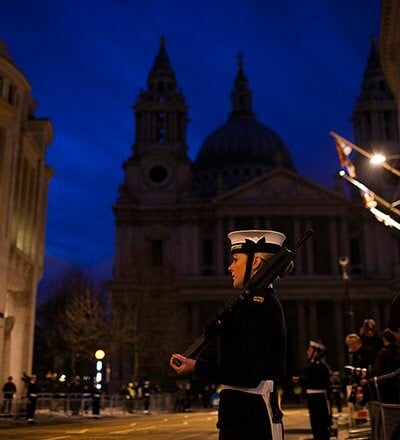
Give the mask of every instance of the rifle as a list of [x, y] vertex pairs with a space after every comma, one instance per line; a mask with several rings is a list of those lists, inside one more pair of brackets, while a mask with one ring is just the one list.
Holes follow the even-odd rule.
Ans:
[[[184, 350], [183, 356], [191, 358], [195, 358], [209, 346], [215, 339], [224, 322], [228, 317], [236, 305], [250, 295], [252, 291], [264, 288], [268, 286], [278, 278], [283, 276], [293, 261], [295, 256], [294, 252], [313, 234], [313, 230], [309, 229], [297, 243], [293, 246], [292, 251], [283, 246], [279, 251], [266, 261], [262, 267], [245, 285], [241, 294], [228, 301], [226, 306], [222, 313], [207, 326], [205, 332]], [[181, 361], [175, 358], [171, 361], [178, 367], [181, 365]]]

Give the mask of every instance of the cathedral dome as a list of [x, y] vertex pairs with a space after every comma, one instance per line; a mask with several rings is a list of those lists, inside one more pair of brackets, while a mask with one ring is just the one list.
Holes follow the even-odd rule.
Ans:
[[260, 166], [264, 169], [270, 169], [282, 166], [293, 169], [292, 160], [291, 156], [284, 142], [273, 130], [253, 119], [229, 119], [224, 125], [216, 130], [206, 139], [201, 148], [196, 159], [195, 164], [196, 168], [200, 169], [204, 169], [228, 165], [232, 166], [246, 166], [251, 165]]
[[239, 68], [234, 84], [234, 88], [231, 94], [232, 104], [232, 110], [227, 122], [211, 134], [205, 141], [201, 147], [195, 161], [194, 166], [196, 177], [196, 186], [199, 192], [205, 195], [214, 195], [219, 192], [230, 190], [266, 172], [279, 167], [283, 167], [294, 170], [293, 162], [289, 151], [281, 137], [268, 127], [258, 122], [252, 110], [251, 101], [251, 92], [248, 86], [248, 82], [243, 70], [242, 59], [239, 55]]

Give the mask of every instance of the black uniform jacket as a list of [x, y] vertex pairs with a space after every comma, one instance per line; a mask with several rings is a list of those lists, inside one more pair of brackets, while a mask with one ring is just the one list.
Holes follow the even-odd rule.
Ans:
[[[272, 288], [268, 288], [261, 292], [256, 292], [237, 303], [229, 317], [224, 323], [218, 339], [219, 347], [212, 359], [198, 359], [195, 369], [197, 377], [219, 384], [251, 388], [256, 387], [262, 380], [269, 379], [273, 380], [281, 378], [285, 372], [286, 330], [283, 312], [280, 302]], [[265, 405], [261, 396], [230, 390], [221, 392], [219, 427], [241, 422], [246, 423], [258, 418], [261, 410], [264, 419], [266, 415]]]

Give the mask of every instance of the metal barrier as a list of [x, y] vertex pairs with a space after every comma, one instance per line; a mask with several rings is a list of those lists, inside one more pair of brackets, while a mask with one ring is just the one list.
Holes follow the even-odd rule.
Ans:
[[372, 440], [400, 440], [400, 405], [396, 404], [387, 404], [374, 401], [370, 402], [371, 414]]
[[[395, 371], [381, 376], [375, 377], [369, 381], [371, 389], [374, 393], [374, 400], [370, 402], [371, 427], [373, 440], [400, 440], [400, 368]], [[387, 403], [386, 396], [389, 396], [392, 401], [397, 403]]]
[[[63, 394], [55, 393], [40, 393], [37, 400], [36, 411], [48, 411], [51, 413], [62, 413], [66, 415], [88, 415], [92, 413], [92, 398], [90, 394], [86, 393]], [[144, 402], [141, 398], [127, 399], [123, 396], [117, 394], [113, 395], [101, 394], [101, 411], [107, 411], [108, 414], [119, 413], [125, 414], [128, 413], [140, 412], [144, 410]], [[168, 393], [156, 393], [151, 395], [150, 402], [150, 411], [162, 412], [173, 411], [174, 405], [174, 394]], [[10, 414], [0, 414], [1, 417], [26, 417], [27, 398], [14, 398], [12, 402]]]

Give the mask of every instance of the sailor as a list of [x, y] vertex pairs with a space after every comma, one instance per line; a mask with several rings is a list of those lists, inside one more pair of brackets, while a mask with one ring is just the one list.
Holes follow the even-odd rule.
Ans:
[[310, 340], [306, 353], [307, 358], [309, 362], [308, 366], [303, 371], [303, 384], [306, 394], [310, 422], [314, 440], [329, 440], [330, 436], [331, 418], [331, 413], [328, 398], [328, 394], [330, 387], [330, 369], [323, 360], [326, 350], [325, 345], [318, 341]]
[[[224, 321], [217, 340], [219, 345], [217, 349], [197, 359], [188, 358], [178, 354], [171, 355], [170, 365], [179, 374], [195, 373], [198, 378], [211, 382], [221, 384], [221, 389], [218, 416], [219, 440], [237, 440], [242, 439], [261, 440], [282, 438], [282, 424], [275, 419], [271, 406], [270, 395], [276, 386], [276, 381], [283, 377], [285, 372], [286, 328], [282, 307], [271, 285], [257, 290], [253, 290], [240, 301], [235, 303], [228, 319]], [[233, 288], [242, 289], [250, 278], [256, 274], [270, 257], [280, 250], [286, 237], [281, 232], [266, 230], [243, 230], [230, 232], [228, 236], [231, 242], [232, 262], [228, 268], [232, 276]], [[181, 361], [174, 363], [174, 359]]]

